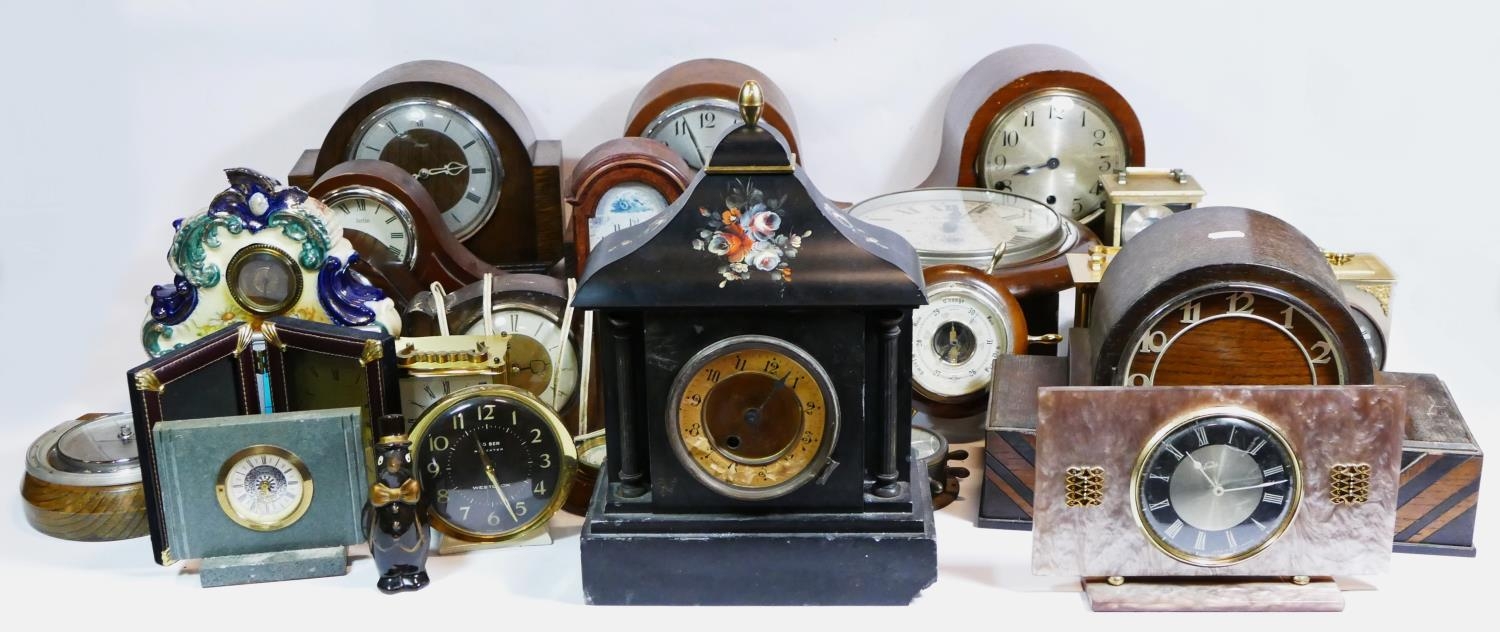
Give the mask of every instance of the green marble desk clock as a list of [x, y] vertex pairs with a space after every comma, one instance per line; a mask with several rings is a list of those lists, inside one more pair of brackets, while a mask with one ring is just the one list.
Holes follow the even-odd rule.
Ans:
[[361, 518], [366, 498], [366, 476], [361, 439], [360, 409], [346, 408], [160, 422], [152, 432], [163, 506], [165, 535], [174, 559], [200, 559], [200, 583], [207, 587], [342, 575], [347, 569], [346, 546], [364, 541]]

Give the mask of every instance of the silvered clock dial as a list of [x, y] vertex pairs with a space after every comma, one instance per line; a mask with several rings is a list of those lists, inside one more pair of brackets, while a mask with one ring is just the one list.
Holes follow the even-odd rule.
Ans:
[[418, 245], [414, 220], [409, 210], [393, 196], [372, 187], [358, 186], [347, 186], [335, 190], [322, 197], [323, 202], [332, 211], [342, 215], [342, 225], [344, 229], [357, 231], [373, 236], [397, 260], [410, 266]]
[[915, 247], [924, 267], [954, 262], [984, 269], [989, 265], [997, 249], [1004, 243], [1005, 249], [997, 268], [1018, 266], [1049, 257], [1076, 240], [1076, 230], [1050, 208], [1034, 200], [1007, 193], [977, 189], [944, 188], [940, 189], [919, 189], [880, 196], [859, 203], [849, 210], [851, 216], [893, 231], [905, 238]]
[[1042, 92], [1015, 104], [995, 118], [985, 137], [979, 168], [985, 187], [1013, 193], [1041, 201], [1060, 212], [1086, 224], [1104, 208], [1105, 190], [1098, 180], [1099, 175], [1124, 169], [1128, 157], [1124, 139], [1112, 118], [1093, 100], [1079, 92], [1061, 89]]

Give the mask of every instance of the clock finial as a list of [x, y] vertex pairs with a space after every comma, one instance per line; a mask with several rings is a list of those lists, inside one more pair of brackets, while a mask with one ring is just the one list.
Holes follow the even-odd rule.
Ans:
[[751, 127], [757, 127], [762, 113], [764, 101], [762, 91], [758, 83], [753, 80], [746, 80], [742, 86], [739, 96], [739, 104], [741, 115], [747, 125]]

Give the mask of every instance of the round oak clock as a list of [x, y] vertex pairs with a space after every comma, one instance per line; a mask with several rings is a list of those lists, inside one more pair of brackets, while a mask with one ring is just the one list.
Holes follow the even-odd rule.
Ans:
[[576, 453], [571, 436], [551, 408], [527, 391], [504, 385], [482, 385], [459, 390], [441, 399], [425, 412], [413, 430], [414, 466], [420, 472], [422, 493], [427, 496], [434, 527], [449, 537], [470, 542], [502, 542], [521, 538], [541, 530], [567, 497], [576, 465]]
[[1000, 354], [1020, 354], [1025, 352], [1028, 340], [1026, 322], [1020, 306], [1000, 280], [976, 268], [955, 264], [944, 264], [924, 269], [928, 304], [915, 310], [913, 317], [913, 355], [912, 378], [915, 409], [940, 417], [955, 418], [971, 415], [984, 409], [995, 360]]
[[1356, 321], [1322, 251], [1292, 226], [1267, 214], [1242, 208], [1216, 207], [1170, 216], [1136, 237], [1128, 248], [1120, 251], [1106, 269], [1094, 297], [1090, 336], [1094, 384], [1125, 386], [1216, 385], [1319, 385], [1372, 384], [1375, 370]]
[[341, 163], [324, 173], [308, 191], [309, 195], [322, 201], [332, 212], [341, 216], [345, 233], [358, 232], [373, 238], [378, 244], [378, 253], [359, 249], [366, 241], [350, 241], [365, 259], [388, 258], [411, 272], [413, 282], [423, 287], [435, 282], [452, 291], [476, 280], [488, 272], [500, 272], [497, 268], [481, 260], [466, 248], [449, 230], [441, 210], [421, 182], [401, 167], [381, 160], [357, 159]]
[[628, 114], [624, 136], [649, 138], [663, 143], [684, 160], [692, 170], [703, 169], [721, 137], [744, 123], [737, 103], [742, 82], [754, 79], [761, 88], [763, 97], [762, 124], [781, 133], [793, 155], [797, 154], [796, 129], [790, 106], [783, 92], [763, 73], [745, 64], [721, 59], [694, 59], [674, 65], [652, 78], [639, 92]]
[[562, 225], [559, 169], [561, 154], [557, 141], [537, 141], [527, 117], [513, 98], [494, 81], [469, 67], [446, 61], [425, 60], [405, 63], [386, 70], [362, 85], [336, 120], [318, 150], [304, 154], [290, 176], [292, 184], [306, 188], [342, 162], [358, 159], [383, 161], [396, 165], [426, 189], [441, 214], [443, 227], [483, 261], [511, 270], [540, 271], [549, 268], [562, 257]]
[[1145, 164], [1145, 145], [1140, 123], [1129, 103], [1081, 58], [1066, 50], [1049, 45], [1033, 44], [1002, 49], [980, 61], [960, 79], [948, 102], [938, 162], [923, 186], [979, 187], [1012, 192], [1038, 201], [1086, 225], [1102, 213], [1106, 197], [1098, 176]]
[[62, 539], [80, 541], [108, 541], [128, 539], [147, 535], [148, 529], [140, 463], [132, 416], [128, 413], [99, 414], [94, 412], [60, 424], [39, 437], [27, 451], [26, 470], [21, 489], [27, 521], [40, 532]]
[[691, 169], [681, 157], [666, 145], [643, 138], [627, 137], [607, 141], [585, 154], [575, 165], [566, 200], [573, 207], [572, 226], [577, 270], [585, 266], [590, 251], [606, 236], [649, 220], [665, 209], [685, 190]]

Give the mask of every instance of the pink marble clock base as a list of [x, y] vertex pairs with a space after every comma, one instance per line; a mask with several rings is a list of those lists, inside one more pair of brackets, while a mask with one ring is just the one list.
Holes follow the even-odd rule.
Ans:
[[1271, 611], [1330, 612], [1343, 611], [1344, 600], [1336, 582], [1330, 578], [1312, 578], [1307, 585], [1298, 585], [1284, 578], [1228, 578], [1206, 579], [1166, 578], [1128, 578], [1119, 586], [1110, 585], [1105, 578], [1087, 578], [1083, 580], [1083, 587], [1092, 609], [1097, 612], [1248, 612]]

